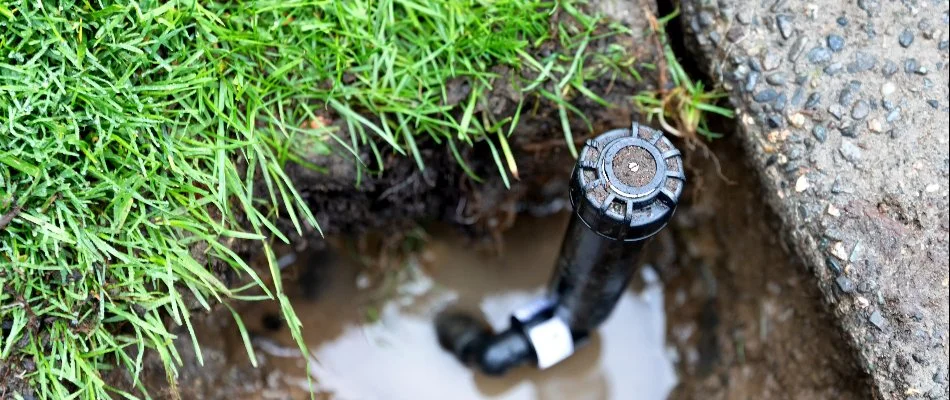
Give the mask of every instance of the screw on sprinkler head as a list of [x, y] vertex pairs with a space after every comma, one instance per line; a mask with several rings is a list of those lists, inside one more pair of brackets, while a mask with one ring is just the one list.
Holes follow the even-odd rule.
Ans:
[[667, 224], [674, 212], [686, 181], [679, 151], [658, 131], [634, 122], [630, 128], [610, 131], [588, 141], [582, 149], [572, 174], [570, 193], [574, 213], [566, 232], [547, 293], [544, 297], [513, 314], [510, 328], [494, 335], [471, 317], [450, 314], [439, 319], [437, 326], [440, 343], [466, 363], [477, 365], [486, 374], [498, 376], [514, 366], [530, 362], [543, 369], [555, 364], [570, 356], [611, 313], [636, 270], [636, 264], [644, 244]]
[[642, 240], [651, 236], [664, 227], [672, 215], [684, 186], [685, 179], [680, 152], [657, 130], [634, 123], [630, 130], [624, 129], [613, 130], [588, 141], [581, 151], [571, 182], [571, 197], [574, 210], [591, 229], [607, 237], [625, 241]]

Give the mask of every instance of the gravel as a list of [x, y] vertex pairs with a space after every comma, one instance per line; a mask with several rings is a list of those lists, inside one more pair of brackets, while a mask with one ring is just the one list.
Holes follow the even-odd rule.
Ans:
[[813, 64], [825, 64], [831, 61], [832, 53], [827, 48], [822, 46], [818, 46], [813, 48], [809, 50], [806, 56], [809, 61]]
[[884, 96], [888, 96], [892, 94], [896, 91], [896, 85], [891, 82], [887, 82], [881, 86], [881, 94]]
[[757, 85], [760, 74], [757, 72], [751, 71], [747, 76], [745, 85], [743, 89], [747, 92], [753, 91]]
[[762, 63], [764, 68], [769, 71], [773, 70], [777, 68], [781, 65], [782, 59], [781, 53], [774, 49], [768, 49], [763, 57]]
[[795, 41], [790, 48], [788, 55], [788, 60], [791, 62], [796, 62], [802, 53], [807, 42], [807, 38], [803, 35], [799, 35]]
[[784, 92], [779, 94], [773, 103], [773, 107], [775, 111], [782, 111], [786, 108], [787, 102], [787, 96]]
[[865, 100], [858, 100], [855, 104], [851, 112], [851, 117], [857, 120], [862, 120], [868, 116], [870, 112], [870, 108], [869, 103]]
[[870, 322], [876, 327], [881, 330], [883, 330], [887, 323], [886, 319], [881, 315], [880, 311], [876, 310], [868, 317], [869, 322]]
[[824, 73], [830, 76], [834, 76], [838, 74], [845, 69], [843, 64], [839, 62], [835, 62], [825, 67], [823, 70]]
[[919, 66], [918, 62], [916, 58], [909, 58], [904, 61], [904, 70], [907, 74], [914, 73], [918, 70]]
[[832, 35], [828, 35], [826, 41], [829, 48], [834, 52], [839, 52], [843, 50], [845, 46], [845, 41], [843, 37], [835, 34], [830, 34]]
[[839, 120], [842, 118], [845, 113], [845, 109], [842, 105], [838, 104], [832, 104], [828, 109], [829, 113], [834, 117]]
[[901, 33], [898, 38], [899, 43], [902, 47], [907, 48], [913, 43], [914, 39], [914, 35], [910, 29], [904, 29]]
[[781, 86], [785, 85], [788, 79], [788, 75], [783, 72], [777, 72], [766, 76], [766, 80], [769, 84], [777, 86]]
[[896, 109], [890, 110], [885, 119], [888, 123], [896, 121], [901, 118], [900, 117], [900, 110], [901, 109], [897, 108]]
[[852, 163], [857, 163], [862, 157], [862, 150], [856, 145], [852, 141], [846, 140], [842, 142], [838, 152], [847, 160]]
[[837, 24], [842, 27], [846, 27], [848, 24], [848, 20], [846, 17], [842, 16], [841, 16], [836, 19]]
[[793, 22], [793, 18], [788, 15], [778, 15], [776, 18], [776, 22], [783, 38], [786, 39], [790, 38], [794, 31]]
[[820, 105], [821, 95], [816, 92], [812, 92], [808, 97], [805, 104], [805, 108], [806, 108], [810, 109], [815, 108]]
[[835, 281], [839, 289], [844, 293], [852, 293], [854, 290], [854, 285], [852, 281], [847, 276], [841, 275], [836, 278]]
[[886, 77], [890, 77], [896, 73], [899, 69], [897, 64], [892, 60], [886, 59], [883, 65], [882, 70], [882, 74]]
[[876, 66], [877, 62], [877, 58], [869, 53], [862, 51], [857, 51], [855, 55], [854, 61], [848, 64], [847, 69], [849, 73], [855, 73], [867, 71], [872, 70]]
[[821, 125], [815, 125], [812, 130], [812, 134], [819, 143], [824, 143], [827, 138], [827, 132], [825, 127]]
[[763, 103], [771, 102], [775, 100], [778, 96], [778, 92], [774, 89], [770, 88], [766, 88], [756, 93], [753, 98], [756, 102]]

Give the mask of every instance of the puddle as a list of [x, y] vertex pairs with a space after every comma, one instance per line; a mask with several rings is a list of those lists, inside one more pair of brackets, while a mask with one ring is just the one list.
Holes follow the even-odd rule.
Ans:
[[[255, 307], [244, 312], [244, 318], [254, 337], [255, 349], [268, 384], [247, 398], [309, 398], [306, 365], [320, 398], [348, 400], [367, 399], [665, 399], [677, 382], [673, 365], [666, 355], [663, 291], [652, 270], [644, 268], [642, 289], [628, 291], [593, 340], [569, 359], [543, 372], [527, 366], [513, 371], [502, 378], [484, 376], [465, 367], [438, 346], [433, 325], [433, 316], [448, 306], [480, 311], [496, 329], [505, 327], [512, 311], [539, 296], [552, 270], [567, 219], [565, 215], [554, 218], [539, 219], [523, 218], [505, 236], [505, 253], [500, 256], [487, 255], [474, 249], [470, 243], [447, 230], [434, 228], [424, 251], [408, 262], [388, 284], [370, 285], [376, 289], [359, 289], [370, 284], [353, 263], [343, 259], [329, 266], [322, 291], [313, 299], [298, 299], [294, 305], [303, 325], [303, 332], [312, 354], [306, 362], [299, 356], [286, 327], [267, 331], [274, 307]], [[231, 352], [232, 362], [246, 362], [242, 347]], [[315, 262], [302, 254], [296, 263]]]

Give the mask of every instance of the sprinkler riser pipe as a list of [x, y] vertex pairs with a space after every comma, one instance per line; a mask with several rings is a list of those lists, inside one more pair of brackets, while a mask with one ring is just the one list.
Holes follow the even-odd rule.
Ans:
[[533, 363], [543, 370], [570, 356], [612, 312], [636, 270], [642, 250], [648, 241], [667, 224], [674, 212], [685, 182], [680, 152], [658, 131], [635, 123], [630, 128], [610, 131], [585, 142], [571, 176], [570, 193], [573, 210], [546, 296], [512, 314], [510, 329], [497, 334], [468, 316], [452, 315], [438, 318], [437, 325], [440, 343], [465, 363], [476, 364], [485, 374], [498, 375], [517, 365]]

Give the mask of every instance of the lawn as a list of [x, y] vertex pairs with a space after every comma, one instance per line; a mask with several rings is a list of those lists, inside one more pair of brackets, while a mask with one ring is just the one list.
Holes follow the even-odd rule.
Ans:
[[[0, 397], [17, 396], [12, 382], [23, 379], [38, 399], [147, 397], [144, 386], [136, 378], [131, 389], [122, 391], [103, 378], [110, 368], [125, 368], [138, 378], [145, 350], [159, 353], [172, 382], [179, 362], [170, 327], [178, 325], [190, 332], [192, 313], [234, 300], [279, 300], [292, 331], [299, 337], [299, 327], [279, 284], [279, 269], [272, 267], [265, 280], [233, 250], [239, 242], [269, 250], [269, 242], [287, 240], [274, 221], [288, 219], [300, 234], [320, 227], [284, 172], [284, 165], [332, 148], [354, 153], [369, 147], [377, 159], [395, 153], [413, 158], [420, 168], [426, 168], [417, 149], [422, 140], [447, 145], [459, 160], [459, 148], [487, 142], [503, 179], [518, 173], [508, 140], [521, 112], [500, 121], [475, 112], [480, 97], [494, 85], [493, 67], [504, 66], [530, 77], [514, 83], [527, 95], [543, 97], [558, 107], [565, 137], [573, 136], [567, 119], [577, 117], [564, 97], [571, 93], [600, 99], [583, 85], [590, 78], [588, 44], [604, 32], [600, 20], [577, 9], [573, 3], [530, 0], [388, 0], [130, 1], [0, 1], [0, 359], [8, 367], [0, 378]], [[455, 101], [445, 92], [444, 82], [461, 78], [471, 83], [468, 97]], [[600, 64], [624, 74], [631, 56], [620, 53]], [[221, 267], [237, 273], [246, 284], [235, 288], [222, 282]], [[335, 130], [323, 123], [326, 114], [345, 121], [347, 129]], [[558, 50], [541, 57], [535, 50], [550, 41]]]

